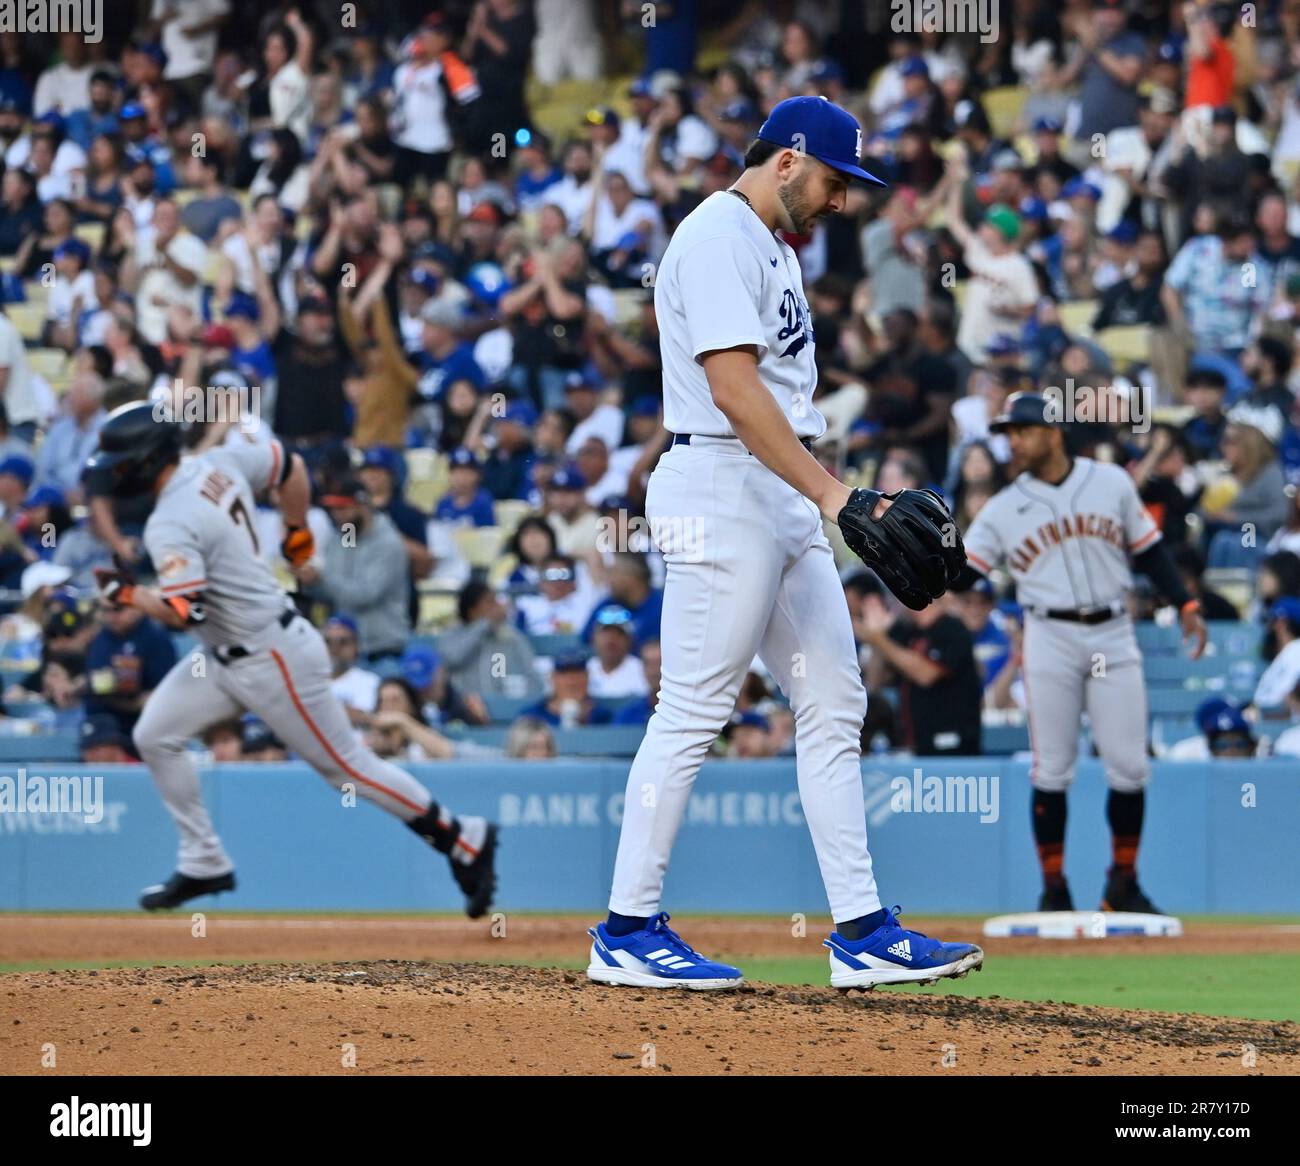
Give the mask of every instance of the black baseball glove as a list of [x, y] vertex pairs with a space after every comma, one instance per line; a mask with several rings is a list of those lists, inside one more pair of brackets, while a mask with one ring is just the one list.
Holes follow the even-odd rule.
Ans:
[[[837, 518], [847, 546], [873, 570], [903, 604], [913, 610], [922, 610], [941, 595], [959, 579], [967, 559], [957, 526], [940, 497], [930, 490], [907, 489], [883, 495], [877, 490], [855, 489]], [[882, 496], [893, 503], [879, 520], [873, 514]]]

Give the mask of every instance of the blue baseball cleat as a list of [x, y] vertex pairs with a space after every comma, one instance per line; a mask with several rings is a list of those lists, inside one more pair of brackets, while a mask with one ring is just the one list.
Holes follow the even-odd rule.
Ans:
[[743, 982], [743, 974], [739, 969], [710, 960], [691, 948], [667, 925], [670, 915], [662, 912], [643, 930], [619, 937], [609, 935], [603, 922], [587, 930], [593, 941], [588, 976], [591, 980], [609, 984], [654, 988], [681, 988], [697, 990], [718, 990], [735, 988]]
[[984, 954], [979, 946], [962, 943], [945, 943], [901, 927], [895, 915], [902, 910], [896, 906], [887, 915], [885, 923], [861, 940], [850, 940], [835, 932], [823, 943], [830, 951], [831, 985], [837, 988], [872, 988], [880, 984], [915, 983], [931, 984], [942, 978], [959, 978], [981, 968]]

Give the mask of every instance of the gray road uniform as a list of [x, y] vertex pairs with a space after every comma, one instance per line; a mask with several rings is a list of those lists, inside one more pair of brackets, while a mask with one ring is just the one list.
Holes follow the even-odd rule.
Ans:
[[[216, 834], [202, 800], [197, 772], [185, 743], [211, 725], [253, 710], [282, 742], [337, 787], [350, 782], [358, 793], [408, 823], [424, 818], [434, 805], [428, 791], [408, 773], [379, 757], [357, 740], [346, 714], [332, 693], [329, 657], [321, 636], [293, 607], [259, 550], [255, 518], [255, 495], [287, 477], [286, 456], [279, 442], [233, 442], [183, 460], [162, 490], [144, 531], [144, 543], [158, 571], [158, 585], [165, 597], [187, 598], [201, 606], [204, 618], [193, 626], [204, 648], [181, 659], [151, 695], [135, 728], [134, 739], [180, 832], [178, 871], [195, 878], [214, 877], [234, 867]], [[472, 861], [487, 829], [483, 819], [464, 818], [452, 854], [453, 860]], [[453, 820], [444, 808], [433, 815]]]
[[1159, 527], [1143, 507], [1132, 479], [1122, 468], [1077, 457], [1067, 478], [1055, 486], [1024, 472], [985, 505], [963, 536], [969, 563], [984, 575], [1004, 563], [1017, 584], [1017, 599], [1026, 612], [1024, 632], [1024, 677], [1033, 759], [1031, 784], [1044, 791], [1064, 791], [1074, 778], [1081, 715], [1086, 709], [1110, 787], [1121, 792], [1138, 792], [1148, 783], [1147, 704], [1140, 652], [1125, 600], [1132, 583], [1129, 559], [1153, 546], [1161, 537]]

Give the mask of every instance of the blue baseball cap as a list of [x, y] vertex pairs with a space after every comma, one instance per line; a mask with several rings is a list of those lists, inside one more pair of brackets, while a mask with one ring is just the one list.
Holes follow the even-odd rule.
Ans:
[[902, 77], [920, 76], [929, 77], [930, 73], [928, 66], [923, 57], [914, 56], [906, 59], [899, 65], [898, 73]]
[[1019, 212], [1022, 218], [1034, 222], [1046, 222], [1049, 217], [1048, 205], [1045, 201], [1037, 197], [1029, 196], [1022, 201], [1019, 208]]
[[24, 507], [28, 509], [43, 506], [61, 506], [66, 505], [66, 498], [64, 492], [56, 486], [48, 485], [43, 485], [34, 490], [25, 500]]
[[145, 108], [140, 103], [134, 102], [130, 102], [123, 105], [118, 114], [119, 121], [142, 119], [147, 116]]
[[585, 478], [574, 466], [559, 469], [553, 474], [549, 485], [549, 489], [582, 491], [587, 485]]
[[432, 648], [423, 644], [414, 644], [407, 647], [400, 659], [401, 674], [417, 689], [423, 689], [432, 683], [440, 662], [440, 657]]
[[745, 726], [760, 728], [765, 731], [770, 731], [770, 724], [766, 717], [752, 710], [734, 714], [724, 730], [724, 736], [728, 736], [735, 728]]
[[84, 265], [88, 263], [91, 255], [91, 249], [83, 240], [76, 238], [71, 238], [56, 246], [53, 252], [53, 259], [57, 261], [66, 257], [72, 257], [77, 259]]
[[649, 79], [645, 78], [635, 78], [629, 86], [628, 93], [630, 97], [654, 97], [653, 88]]
[[1080, 196], [1086, 196], [1095, 201], [1100, 200], [1101, 192], [1097, 186], [1080, 178], [1074, 178], [1067, 182], [1061, 192], [1063, 199], [1069, 199]]
[[758, 111], [752, 103], [742, 98], [729, 102], [719, 113], [720, 120], [741, 123], [747, 123], [758, 120]]
[[588, 658], [587, 651], [580, 649], [570, 649], [556, 654], [553, 661], [553, 667], [555, 671], [585, 671]]
[[627, 608], [619, 605], [612, 605], [600, 609], [595, 618], [595, 627], [615, 628], [623, 630], [634, 642], [636, 638], [633, 615]]
[[515, 401], [508, 406], [501, 420], [528, 428], [534, 426], [538, 419], [537, 409], [530, 403], [525, 401]]
[[246, 319], [250, 321], [257, 321], [260, 317], [260, 308], [255, 297], [243, 292], [236, 291], [232, 295], [225, 313], [227, 318], [237, 317]]
[[13, 455], [0, 462], [0, 475], [9, 474], [21, 480], [25, 488], [29, 488], [34, 475], [34, 463], [29, 459], [20, 455]]
[[810, 80], [818, 82], [826, 81], [841, 82], [843, 78], [843, 71], [837, 62], [827, 59], [821, 59], [815, 63], [809, 75]]
[[1137, 241], [1138, 233], [1137, 227], [1131, 220], [1122, 220], [1105, 236], [1111, 240], [1126, 245], [1132, 244]]
[[442, 284], [439, 278], [433, 273], [424, 268], [416, 267], [411, 269], [408, 275], [410, 283], [426, 291], [431, 295], [436, 294]]
[[1289, 622], [1300, 626], [1300, 598], [1284, 596], [1275, 601], [1268, 610], [1267, 619], [1270, 623], [1278, 619], [1285, 619]]
[[783, 147], [801, 150], [837, 171], [883, 188], [888, 184], [861, 168], [862, 129], [856, 119], [845, 110], [821, 96], [797, 96], [783, 100], [776, 105], [758, 131], [758, 139]]
[[1032, 127], [1034, 133], [1043, 133], [1060, 134], [1063, 130], [1063, 124], [1060, 119], [1049, 116], [1043, 116], [1034, 120]]
[[482, 469], [479, 460], [472, 451], [464, 447], [458, 447], [450, 453], [450, 464], [451, 468], [462, 467], [469, 467], [477, 470]]
[[638, 397], [632, 402], [631, 409], [632, 416], [650, 417], [657, 416], [662, 406], [660, 399], [652, 395], [643, 395]]
[[382, 469], [388, 472], [395, 481], [400, 481], [403, 475], [404, 461], [400, 453], [394, 449], [380, 446], [371, 448], [365, 451], [361, 464], [361, 468], [373, 467]]
[[1164, 63], [1181, 64], [1185, 58], [1181, 41], [1172, 37], [1162, 42], [1157, 51], [1157, 59]]
[[495, 308], [502, 295], [512, 287], [504, 271], [498, 264], [490, 262], [480, 262], [471, 267], [465, 278], [465, 285], [477, 298], [490, 307]]
[[347, 631], [355, 638], [359, 638], [359, 628], [357, 622], [350, 616], [343, 614], [335, 614], [326, 621], [325, 627], [327, 631], [330, 627], [340, 628]]
[[997, 356], [1019, 354], [1022, 350], [1019, 342], [1014, 336], [1004, 333], [998, 333], [987, 343], [986, 350], [988, 355]]

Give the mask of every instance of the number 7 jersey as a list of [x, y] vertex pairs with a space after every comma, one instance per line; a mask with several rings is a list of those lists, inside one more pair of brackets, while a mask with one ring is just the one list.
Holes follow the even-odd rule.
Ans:
[[164, 597], [200, 595], [206, 619], [192, 629], [209, 647], [244, 643], [278, 619], [289, 601], [260, 552], [256, 527], [256, 495], [283, 480], [287, 459], [278, 439], [265, 443], [235, 442], [183, 459], [165, 486], [144, 529], [143, 540], [158, 575], [158, 584]]

